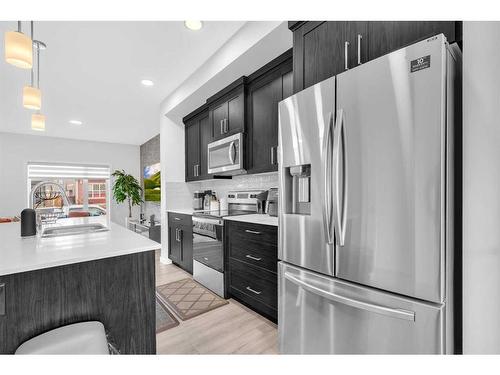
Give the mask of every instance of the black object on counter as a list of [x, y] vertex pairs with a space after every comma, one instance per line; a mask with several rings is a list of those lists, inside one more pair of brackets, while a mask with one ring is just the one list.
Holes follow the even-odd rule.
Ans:
[[21, 237], [25, 237], [32, 236], [36, 235], [36, 213], [34, 209], [26, 208], [21, 213]]

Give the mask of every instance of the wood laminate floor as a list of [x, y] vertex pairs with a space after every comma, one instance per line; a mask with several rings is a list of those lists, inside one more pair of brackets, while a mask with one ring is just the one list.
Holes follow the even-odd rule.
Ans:
[[[157, 334], [157, 354], [277, 354], [277, 326], [273, 323], [234, 300], [230, 299], [229, 304], [218, 308], [186, 321], [182, 321], [177, 317], [180, 323], [178, 326]], [[165, 265], [159, 261], [159, 250], [156, 255], [156, 286], [192, 276], [173, 264]]]

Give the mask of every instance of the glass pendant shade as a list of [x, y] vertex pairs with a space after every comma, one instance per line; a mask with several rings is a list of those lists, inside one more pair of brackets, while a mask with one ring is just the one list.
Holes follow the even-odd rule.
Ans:
[[32, 114], [32, 119], [31, 128], [34, 130], [41, 131], [45, 131], [45, 116], [41, 114]]
[[17, 67], [25, 69], [32, 69], [33, 61], [33, 51], [32, 40], [26, 35], [20, 32], [16, 31], [10, 31], [5, 33], [5, 60], [9, 63]]
[[41, 108], [41, 90], [37, 88], [30, 86], [25, 86], [23, 89], [23, 106], [28, 109], [36, 110], [40, 110]]

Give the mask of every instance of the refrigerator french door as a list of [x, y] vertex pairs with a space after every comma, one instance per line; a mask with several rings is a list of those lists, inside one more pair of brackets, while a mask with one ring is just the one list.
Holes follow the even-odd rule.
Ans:
[[[455, 58], [443, 35], [438, 35], [364, 64], [335, 76], [335, 119], [333, 124], [325, 114], [310, 116], [328, 106], [317, 93], [323, 91], [323, 82], [280, 102], [280, 181], [282, 190], [280, 220], [279, 325], [280, 350], [284, 353], [451, 353], [453, 349], [453, 169], [453, 104], [456, 79]], [[310, 161], [310, 189], [304, 182], [304, 171], [296, 165]], [[314, 148], [307, 148], [308, 160], [299, 157], [305, 154], [302, 144], [311, 144], [310, 134], [319, 134]], [[307, 197], [310, 201], [310, 213], [301, 206]], [[310, 227], [300, 226], [294, 223], [309, 223]], [[314, 211], [315, 203], [321, 207]]]

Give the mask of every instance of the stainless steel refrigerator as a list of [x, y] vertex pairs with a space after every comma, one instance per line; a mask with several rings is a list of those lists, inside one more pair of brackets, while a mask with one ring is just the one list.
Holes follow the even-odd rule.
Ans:
[[280, 182], [279, 243], [279, 345], [281, 353], [410, 353], [451, 353], [455, 352], [454, 263], [454, 218], [455, 154], [456, 94], [460, 84], [460, 49], [448, 44], [444, 35], [440, 34], [351, 69], [306, 89], [279, 103], [279, 178]]

